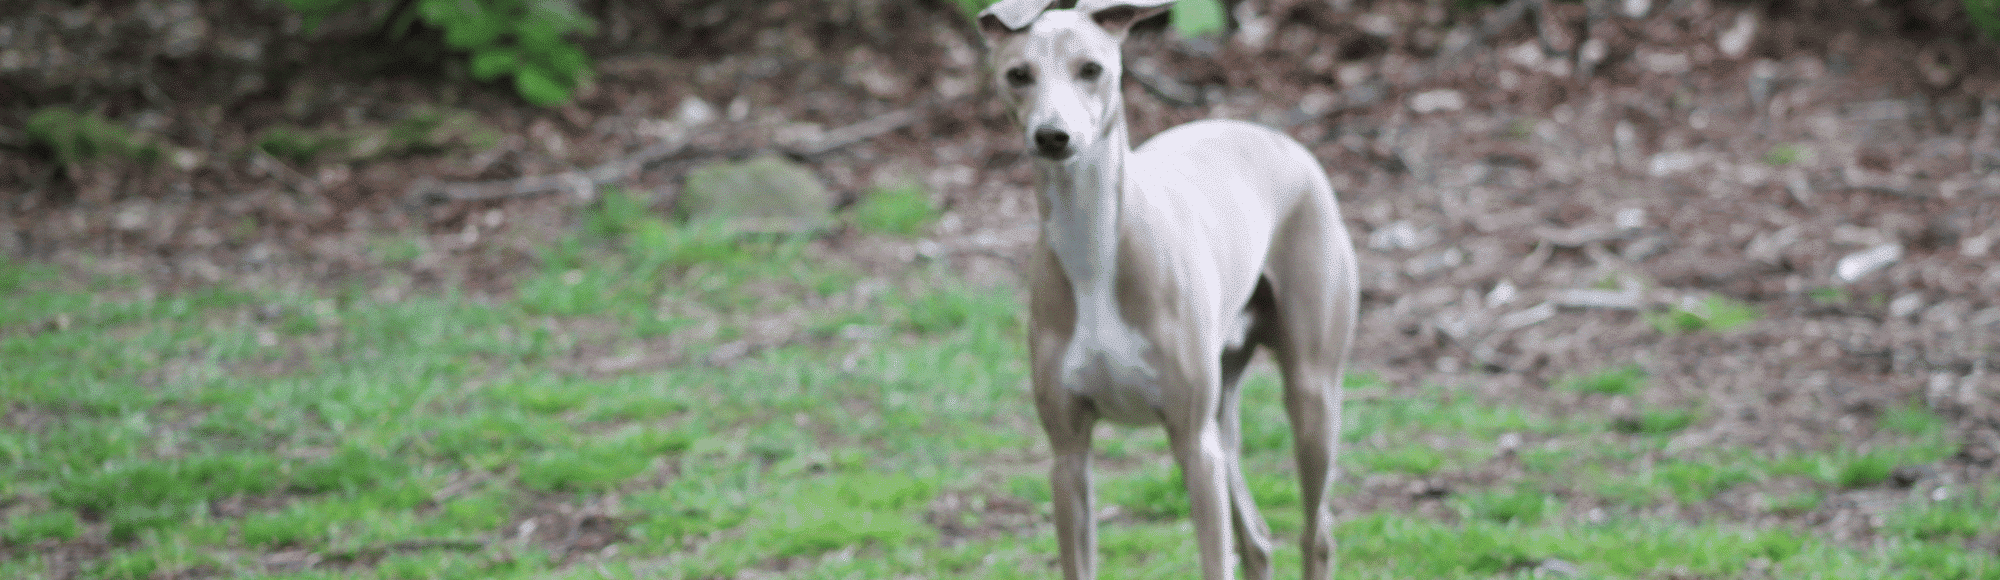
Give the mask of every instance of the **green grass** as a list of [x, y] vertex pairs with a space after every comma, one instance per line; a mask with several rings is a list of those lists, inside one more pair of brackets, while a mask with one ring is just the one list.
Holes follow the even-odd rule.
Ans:
[[[104, 545], [83, 563], [81, 577], [408, 578], [1050, 577], [1054, 550], [1043, 444], [1027, 394], [1022, 312], [1016, 288], [973, 286], [938, 266], [918, 266], [869, 287], [856, 267], [818, 252], [809, 240], [745, 237], [716, 225], [661, 220], [636, 198], [613, 193], [579, 216], [572, 234], [548, 243], [508, 297], [480, 300], [449, 290], [387, 302], [365, 288], [294, 293], [214, 287], [151, 295], [131, 280], [94, 278], [47, 266], [0, 260], [0, 405], [9, 420], [0, 449], [0, 578], [49, 578], [53, 545]], [[1946, 419], [1915, 403], [1884, 409], [1866, 440], [1780, 455], [1732, 446], [1676, 450], [1668, 443], [1706, 418], [1705, 408], [1642, 407], [1622, 419], [1605, 410], [1526, 407], [1450, 385], [1395, 385], [1363, 372], [1348, 377], [1337, 495], [1368, 494], [1367, 479], [1450, 481], [1442, 510], [1365, 509], [1337, 516], [1342, 578], [1514, 578], [1553, 558], [1575, 564], [1587, 578], [1744, 577], [1764, 566], [1774, 578], [1992, 578], [2000, 560], [1969, 547], [1990, 538], [1999, 489], [1963, 487], [1941, 502], [1915, 491], [1886, 514], [1879, 545], [1851, 545], [1811, 531], [1714, 515], [1691, 519], [1649, 517], [1661, 508], [1764, 493], [1770, 512], [1806, 514], [1855, 489], [1882, 490], [1897, 467], [1935, 463], [1959, 449]], [[1100, 531], [1104, 578], [1184, 577], [1194, 561], [1184, 486], [1159, 429], [1105, 427], [1098, 438], [1097, 501], [1119, 514]], [[1277, 536], [1279, 577], [1295, 574], [1302, 513], [1276, 374], [1260, 364], [1244, 380], [1243, 452], [1248, 484]], [[562, 555], [564, 529], [519, 536], [523, 523], [587, 511], [600, 512], [616, 551]], [[1648, 388], [1644, 369], [1631, 364], [1570, 375], [1554, 387], [1597, 395], [1636, 395]], [[381, 263], [415, 262], [422, 245], [386, 236], [369, 243]], [[274, 555], [312, 555], [320, 567], [293, 571], [266, 565]], [[765, 341], [732, 357], [710, 358], [734, 341]]]
[[1662, 311], [1645, 313], [1645, 319], [1659, 332], [1670, 334], [1707, 331], [1724, 332], [1730, 331], [1761, 318], [1762, 314], [1756, 307], [1721, 295], [1711, 295], [1706, 298], [1688, 305], [1678, 306]]
[[1774, 146], [1763, 156], [1762, 160], [1765, 164], [1775, 166], [1785, 166], [1795, 164], [1807, 159], [1811, 152], [1803, 146], [1791, 143], [1783, 143]]
[[1565, 377], [1555, 383], [1555, 387], [1586, 393], [1604, 395], [1628, 395], [1637, 393], [1645, 388], [1647, 375], [1644, 369], [1636, 364], [1628, 364], [1588, 374]]
[[1823, 305], [1835, 305], [1848, 303], [1852, 298], [1846, 288], [1829, 286], [1815, 288], [1806, 293], [1812, 302]]
[[929, 196], [920, 186], [911, 184], [873, 190], [859, 200], [853, 209], [853, 220], [856, 226], [865, 231], [876, 233], [906, 237], [917, 236], [934, 218], [936, 213]]
[[1687, 428], [1700, 419], [1701, 415], [1700, 410], [1690, 409], [1674, 409], [1645, 408], [1633, 416], [1615, 418], [1612, 423], [1613, 429], [1625, 433], [1645, 435], [1662, 435], [1671, 434]]

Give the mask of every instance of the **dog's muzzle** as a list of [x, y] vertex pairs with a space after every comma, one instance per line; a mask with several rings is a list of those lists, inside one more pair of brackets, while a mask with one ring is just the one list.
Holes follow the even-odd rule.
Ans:
[[1049, 159], [1062, 160], [1072, 155], [1074, 151], [1070, 146], [1070, 135], [1062, 130], [1051, 128], [1043, 128], [1034, 131], [1032, 138], [1038, 155]]

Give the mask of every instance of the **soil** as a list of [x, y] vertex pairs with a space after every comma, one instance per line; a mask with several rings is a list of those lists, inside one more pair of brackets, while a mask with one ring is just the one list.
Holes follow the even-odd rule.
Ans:
[[[1135, 139], [1190, 120], [1227, 116], [1279, 126], [1310, 146], [1331, 174], [1363, 262], [1363, 316], [1352, 364], [1400, 390], [1441, 383], [1559, 415], [1585, 404], [1580, 395], [1547, 387], [1552, 380], [1636, 361], [1655, 385], [1631, 404], [1699, 405], [1711, 411], [1674, 445], [1729, 445], [1773, 452], [1881, 445], [1874, 421], [1885, 409], [1919, 400], [1945, 417], [1963, 448], [1949, 460], [1897, 479], [1904, 486], [1939, 486], [2000, 477], [2000, 118], [2000, 50], [1969, 28], [1957, 1], [1518, 2], [1466, 11], [1444, 1], [1363, 0], [1343, 11], [1318, 0], [1248, 0], [1234, 33], [1218, 41], [1143, 31], [1127, 43], [1126, 101]], [[183, 150], [156, 164], [103, 161], [61, 166], [17, 129], [0, 131], [0, 253], [97, 274], [136, 276], [159, 290], [226, 282], [269, 288], [351, 287], [398, 277], [419, 293], [449, 286], [499, 298], [587, 200], [567, 193], [436, 203], [408, 195], [416, 180], [469, 181], [548, 175], [619, 159], [665, 139], [687, 138], [691, 147], [618, 180], [665, 212], [687, 167], [707, 160], [748, 157], [887, 114], [913, 110], [917, 120], [888, 133], [805, 158], [845, 204], [877, 185], [915, 179], [935, 194], [946, 212], [927, 240], [891, 245], [855, 232], [834, 232], [818, 245], [887, 275], [919, 259], [946, 259], [972, 276], [1007, 281], [1034, 237], [1032, 179], [1018, 131], [987, 85], [977, 35], [948, 1], [586, 2], [603, 32], [589, 43], [598, 75], [569, 106], [534, 108], [500, 85], [478, 85], [425, 35], [384, 42], [365, 13], [331, 20], [312, 33], [276, 3], [253, 0], [170, 2], [32, 0], [0, 27], [0, 127], [20, 127], [32, 111], [55, 104], [96, 112]], [[253, 151], [270, 127], [347, 128], [398, 121], [419, 106], [469, 111], [504, 136], [491, 148], [399, 153], [355, 162], [294, 163]], [[1855, 542], [1871, 538], [1869, 490], [1857, 490], [1801, 515], [1767, 516], [1741, 493], [1681, 508], [1680, 517], [1781, 518]], [[1746, 303], [1759, 318], [1734, 330], [1661, 331], [1651, 321], [1666, 312]], [[423, 241], [419, 259], [385, 265], [379, 240], [413, 236]], [[1380, 482], [1413, 503], [1452, 482]], [[590, 519], [551, 508], [546, 520]]]

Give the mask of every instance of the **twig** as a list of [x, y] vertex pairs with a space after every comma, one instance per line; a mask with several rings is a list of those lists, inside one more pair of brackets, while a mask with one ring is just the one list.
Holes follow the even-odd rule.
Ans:
[[923, 118], [930, 107], [918, 107], [888, 112], [857, 123], [829, 131], [821, 138], [810, 143], [778, 147], [782, 152], [794, 158], [807, 159], [906, 127]]
[[1203, 107], [1207, 105], [1206, 97], [1198, 87], [1192, 87], [1175, 79], [1134, 68], [1126, 71], [1126, 75], [1134, 80], [1149, 94], [1171, 106], [1179, 108]]

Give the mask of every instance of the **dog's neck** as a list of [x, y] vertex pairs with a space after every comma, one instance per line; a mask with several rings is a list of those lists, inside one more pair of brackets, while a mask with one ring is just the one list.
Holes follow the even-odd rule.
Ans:
[[1129, 139], [1122, 109], [1114, 103], [1111, 124], [1087, 149], [1076, 151], [1069, 160], [1057, 161], [1040, 158], [1036, 163], [1041, 179], [1042, 237], [1057, 257], [1079, 299], [1088, 295], [1109, 296], [1114, 280], [1122, 204], [1125, 193], [1125, 162], [1130, 153]]

